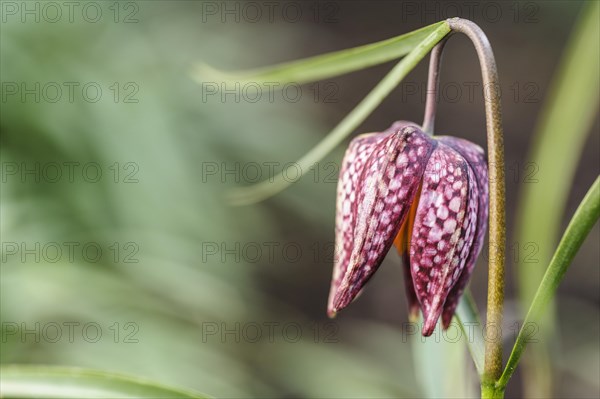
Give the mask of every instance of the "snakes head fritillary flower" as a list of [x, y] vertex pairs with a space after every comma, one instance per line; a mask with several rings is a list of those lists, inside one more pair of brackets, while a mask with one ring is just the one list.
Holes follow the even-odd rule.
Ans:
[[422, 335], [430, 336], [441, 316], [444, 329], [449, 326], [461, 295], [468, 282], [483, 242], [488, 218], [488, 175], [483, 151], [479, 146], [462, 139], [446, 136], [432, 137], [422, 132], [418, 126], [409, 122], [395, 122], [387, 131], [358, 136], [350, 144], [343, 159], [337, 193], [336, 231], [336, 256], [327, 312], [332, 317], [354, 299], [377, 269], [392, 246], [396, 246], [404, 262], [406, 288], [411, 316], [416, 316], [421, 309], [424, 321]]

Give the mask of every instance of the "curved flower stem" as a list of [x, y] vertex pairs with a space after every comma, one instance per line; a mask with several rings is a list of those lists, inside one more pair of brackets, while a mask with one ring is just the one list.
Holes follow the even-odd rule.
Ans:
[[[484, 91], [488, 150], [489, 180], [489, 252], [488, 289], [486, 327], [488, 331], [485, 347], [484, 372], [482, 386], [495, 385], [502, 372], [502, 339], [501, 332], [504, 296], [505, 201], [504, 162], [503, 137], [498, 75], [495, 60], [489, 41], [481, 29], [474, 22], [457, 18], [448, 20], [451, 30], [465, 34], [474, 44], [481, 66]], [[490, 329], [493, 334], [490, 338]]]
[[439, 86], [439, 74], [441, 61], [443, 50], [449, 36], [447, 36], [439, 42], [432, 50], [430, 60], [428, 82], [424, 119], [422, 127], [422, 131], [432, 136], [434, 129], [434, 125], [438, 99], [437, 97]]
[[[482, 397], [503, 397], [503, 390], [496, 383], [502, 374], [502, 337], [501, 333], [504, 293], [505, 203], [504, 163], [503, 136], [498, 74], [494, 56], [489, 41], [481, 29], [474, 23], [468, 20], [457, 18], [447, 20], [452, 33], [463, 33], [473, 42], [481, 67], [484, 91], [488, 153], [490, 199], [489, 226], [489, 252], [490, 256], [488, 278], [488, 288], [484, 369], [482, 380]], [[427, 98], [423, 130], [431, 134], [433, 130], [439, 79], [439, 69], [442, 53], [446, 40], [444, 40], [433, 49], [431, 57]]]

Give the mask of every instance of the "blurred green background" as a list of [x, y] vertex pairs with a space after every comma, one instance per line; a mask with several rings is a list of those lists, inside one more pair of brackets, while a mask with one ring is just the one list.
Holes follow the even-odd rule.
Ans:
[[[391, 64], [282, 92], [263, 91], [259, 101], [242, 87], [215, 94], [213, 82], [196, 83], [189, 75], [194, 64], [203, 61], [226, 70], [256, 67], [385, 39], [455, 15], [473, 19], [488, 34], [496, 55], [502, 84], [505, 119], [509, 232], [513, 231], [517, 195], [525, 184], [535, 184], [535, 170], [526, 161], [527, 148], [550, 82], [583, 4], [576, 1], [484, 2], [470, 8], [461, 3], [385, 1], [254, 3], [258, 14], [244, 2], [175, 1], [75, 2], [71, 13], [67, 2], [57, 2], [1, 1], [1, 92], [1, 279], [2, 363], [80, 366], [131, 374], [221, 397], [423, 397], [434, 385], [447, 395], [462, 397], [478, 394], [475, 372], [462, 342], [421, 345], [408, 327], [400, 258], [392, 252], [358, 301], [331, 322], [324, 315], [333, 255], [336, 174], [345, 148], [339, 148], [287, 191], [258, 205], [231, 208], [222, 200], [227, 188], [256, 182], [294, 161], [326, 134], [383, 76]], [[557, 397], [598, 397], [600, 393], [598, 230], [596, 226], [558, 292], [558, 323], [552, 367]], [[485, 146], [485, 121], [479, 67], [472, 46], [463, 38], [449, 42], [442, 71], [442, 98], [436, 124], [438, 132], [460, 136]], [[428, 64], [424, 61], [363, 125], [359, 132], [382, 130], [398, 119], [421, 121]], [[512, 346], [519, 318], [513, 274], [515, 267], [546, 267], [535, 260], [535, 243], [516, 243], [509, 233], [506, 345]], [[569, 196], [563, 227], [600, 169], [597, 119], [586, 144]], [[470, 285], [481, 310], [485, 306], [486, 277], [484, 252]], [[506, 395], [518, 398], [523, 380], [516, 376]]]

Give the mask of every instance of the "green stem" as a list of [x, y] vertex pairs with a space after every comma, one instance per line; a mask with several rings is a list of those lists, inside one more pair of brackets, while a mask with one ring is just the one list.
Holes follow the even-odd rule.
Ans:
[[499, 387], [494, 383], [489, 383], [491, 384], [482, 384], [481, 397], [483, 399], [503, 399], [504, 397], [504, 389]]
[[428, 82], [426, 102], [422, 130], [429, 135], [433, 135], [436, 110], [437, 108], [439, 81], [439, 74], [443, 50], [448, 39], [448, 35], [438, 43], [433, 49], [431, 53], [430, 60]]
[[[481, 29], [474, 23], [468, 20], [457, 18], [447, 20], [452, 33], [463, 33], [473, 42], [481, 67], [484, 91], [488, 150], [489, 186], [490, 195], [489, 202], [489, 252], [490, 256], [488, 278], [488, 296], [486, 330], [483, 372], [477, 367], [482, 379], [482, 395], [489, 397], [502, 397], [504, 392], [496, 393], [496, 382], [502, 371], [502, 337], [501, 333], [504, 293], [505, 205], [504, 158], [501, 108], [499, 90], [499, 80], [494, 56], [489, 41]], [[427, 100], [423, 126], [423, 130], [431, 134], [433, 131], [439, 81], [439, 69], [446, 38], [433, 49], [430, 63]], [[477, 357], [473, 356], [475, 363], [479, 366]], [[501, 396], [489, 396], [490, 392]], [[476, 345], [469, 348], [478, 350]], [[468, 316], [467, 312], [462, 316]]]
[[497, 385], [504, 388], [512, 376], [530, 338], [528, 326], [539, 322], [543, 312], [554, 295], [558, 286], [581, 245], [600, 216], [600, 177], [598, 177], [580, 204], [569, 224], [563, 236], [538, 289], [520, 330], [505, 369]]
[[[489, 252], [490, 256], [488, 278], [488, 288], [486, 329], [488, 338], [485, 343], [484, 371], [482, 380], [482, 384], [490, 384], [500, 377], [502, 370], [502, 340], [501, 331], [504, 294], [505, 210], [504, 157], [502, 123], [498, 74], [494, 56], [489, 41], [481, 29], [473, 22], [458, 18], [447, 20], [452, 31], [465, 34], [473, 43], [478, 56], [482, 71], [483, 87], [490, 90], [484, 93], [486, 99], [485, 103], [489, 174]], [[494, 332], [493, 339], [490, 339], [490, 331]]]

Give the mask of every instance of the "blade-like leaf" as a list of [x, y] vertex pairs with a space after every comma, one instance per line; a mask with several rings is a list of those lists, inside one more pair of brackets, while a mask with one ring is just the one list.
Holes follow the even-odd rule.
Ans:
[[485, 350], [484, 345], [482, 328], [475, 302], [469, 290], [467, 290], [460, 300], [455, 314], [458, 320], [464, 335], [467, 339], [467, 345], [478, 374], [482, 377], [484, 370], [484, 354]]
[[581, 245], [600, 216], [600, 177], [598, 177], [580, 204], [569, 224], [563, 236], [538, 289], [520, 330], [505, 369], [498, 383], [499, 387], [504, 387], [514, 372], [521, 356], [528, 342], [530, 329], [531, 323], [538, 323], [543, 312], [555, 293], [557, 288]]
[[[540, 247], [537, 256], [542, 266], [548, 264], [559, 235], [561, 221], [573, 176], [585, 141], [598, 110], [600, 77], [598, 73], [600, 52], [599, 34], [600, 2], [593, 2], [585, 14], [567, 52], [554, 85], [550, 99], [546, 105], [535, 136], [528, 166], [532, 179], [529, 184], [525, 184], [518, 212], [518, 243], [535, 243]], [[529, 304], [543, 275], [543, 269], [525, 265], [517, 265], [522, 298], [525, 307]]]
[[[383, 100], [436, 44], [451, 31], [446, 22], [435, 26], [437, 27], [391, 70], [369, 94], [315, 147], [298, 160], [293, 167], [294, 171], [307, 171], [309, 167], [323, 158], [366, 119], [371, 113]], [[238, 188], [230, 192], [228, 200], [233, 205], [245, 205], [261, 201], [279, 192], [291, 184], [289, 180], [283, 179], [283, 172], [270, 179], [251, 186]]]
[[[465, 335], [456, 335], [460, 333], [457, 327], [451, 327], [447, 332], [443, 332], [439, 323], [433, 336], [425, 337], [420, 335], [418, 327], [411, 331], [415, 332], [410, 341], [413, 354], [413, 361], [416, 372], [416, 382], [422, 387], [423, 395], [418, 397], [431, 399], [446, 398], [471, 398], [475, 397], [472, 390], [475, 385], [470, 383], [468, 374], [465, 372], [468, 368], [468, 356], [464, 344]], [[419, 325], [423, 324], [423, 318], [419, 317]]]
[[200, 83], [210, 80], [245, 82], [270, 82], [287, 83], [292, 82], [299, 84], [315, 81], [359, 70], [399, 58], [409, 53], [432, 33], [446, 22], [441, 22], [389, 39], [374, 43], [299, 60], [280, 64], [270, 67], [242, 71], [226, 72], [215, 69], [205, 64], [199, 64], [192, 70], [192, 77]]
[[[582, 11], [581, 18], [566, 50], [550, 91], [550, 97], [544, 107], [535, 134], [525, 170], [528, 175], [518, 202], [516, 242], [527, 246], [534, 245], [537, 250], [537, 263], [533, 264], [524, 259], [514, 265], [518, 278], [521, 309], [525, 311], [531, 302], [544, 273], [543, 267], [548, 264], [560, 235], [561, 222], [576, 168], [588, 134], [598, 112], [600, 79], [599, 70], [600, 35], [599, 30], [600, 2], [590, 2]], [[528, 355], [533, 356], [532, 361], [524, 362], [526, 396], [545, 397], [551, 396], [552, 375], [549, 363], [549, 347], [545, 344], [537, 344]], [[540, 333], [545, 336], [553, 333], [554, 311], [548, 311], [540, 325]]]
[[150, 398], [191, 398], [198, 399], [209, 397], [201, 394], [163, 386], [151, 381], [93, 370], [47, 366], [34, 366], [12, 365], [0, 367], [0, 397], [23, 398]]

